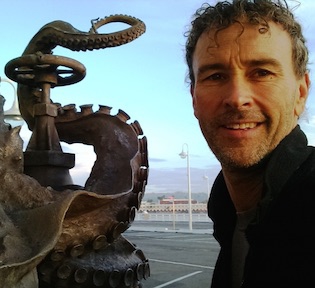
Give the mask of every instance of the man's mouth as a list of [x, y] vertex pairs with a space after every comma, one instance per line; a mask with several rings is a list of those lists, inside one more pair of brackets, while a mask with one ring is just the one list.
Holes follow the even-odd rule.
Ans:
[[248, 123], [241, 123], [231, 124], [224, 126], [228, 129], [239, 130], [251, 129], [254, 128], [259, 124], [255, 122], [250, 122]]

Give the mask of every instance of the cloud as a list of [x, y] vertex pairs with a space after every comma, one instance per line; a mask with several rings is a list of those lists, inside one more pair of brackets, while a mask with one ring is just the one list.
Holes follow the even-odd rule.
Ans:
[[156, 163], [166, 162], [167, 160], [166, 159], [158, 158], [149, 158], [149, 162], [151, 163], [155, 162]]

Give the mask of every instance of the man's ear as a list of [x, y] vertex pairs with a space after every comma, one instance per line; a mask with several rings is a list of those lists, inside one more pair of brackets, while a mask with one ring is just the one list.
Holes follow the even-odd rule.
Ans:
[[192, 83], [190, 86], [190, 93], [192, 97], [192, 106], [193, 104], [194, 114], [197, 119], [198, 119], [197, 107], [196, 103], [196, 99], [194, 95], [194, 86]]
[[310, 79], [309, 73], [308, 72], [301, 78], [300, 82], [298, 94], [296, 98], [295, 108], [294, 111], [296, 116], [299, 117], [303, 112], [305, 108], [306, 103], [308, 96], [311, 82]]

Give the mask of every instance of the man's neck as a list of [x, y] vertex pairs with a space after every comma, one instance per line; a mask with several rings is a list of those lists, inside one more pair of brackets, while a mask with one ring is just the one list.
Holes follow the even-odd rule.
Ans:
[[256, 207], [262, 196], [263, 190], [263, 175], [264, 167], [255, 167], [257, 168], [243, 169], [237, 169], [231, 170], [222, 168], [223, 173], [226, 184], [231, 198], [237, 212], [242, 212], [250, 210]]

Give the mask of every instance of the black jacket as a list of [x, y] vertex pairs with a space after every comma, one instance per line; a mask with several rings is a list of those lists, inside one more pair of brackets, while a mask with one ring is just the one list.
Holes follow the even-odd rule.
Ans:
[[[307, 146], [307, 139], [298, 125], [278, 146], [269, 157], [264, 177], [264, 196], [258, 206], [256, 218], [247, 228], [246, 234], [250, 247], [245, 266], [243, 288], [250, 288], [293, 287], [298, 288], [315, 287], [315, 148]], [[213, 186], [208, 204], [208, 213], [214, 224], [214, 236], [220, 244], [221, 248], [217, 261], [212, 281], [212, 288], [230, 288], [231, 258], [231, 243], [236, 220], [236, 212], [228, 192], [221, 172], [218, 176]]]

